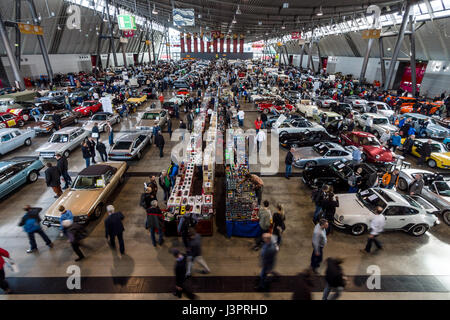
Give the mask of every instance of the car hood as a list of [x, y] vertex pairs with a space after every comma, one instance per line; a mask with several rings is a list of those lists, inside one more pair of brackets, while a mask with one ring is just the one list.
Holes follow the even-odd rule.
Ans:
[[[344, 215], [344, 217], [349, 216], [364, 216], [369, 217], [375, 215], [357, 199], [357, 195], [354, 193], [349, 194], [338, 194], [339, 202], [339, 207], [336, 208], [336, 215]], [[345, 217], [344, 222], [345, 224]]]
[[137, 126], [141, 126], [152, 127], [159, 124], [160, 120], [153, 120], [147, 119], [149, 120], [145, 119], [147, 120], [140, 120], [137, 125]]
[[432, 157], [447, 163], [450, 162], [450, 152], [441, 153], [433, 152], [432, 154], [431, 152], [431, 157]]
[[66, 143], [56, 143], [46, 142], [40, 147], [35, 151], [40, 152], [57, 152], [65, 149]]
[[84, 106], [80, 106], [75, 108], [74, 107], [74, 111], [83, 111], [88, 109], [88, 107]]
[[364, 150], [368, 153], [373, 156], [379, 155], [380, 156], [379, 160], [381, 160], [389, 162], [393, 160], [393, 157], [391, 151], [388, 150], [383, 147], [369, 146], [363, 146]]
[[376, 126], [382, 129], [386, 130], [386, 129], [390, 131], [390, 132], [394, 131], [398, 131], [398, 127], [395, 126], [390, 124], [380, 124], [376, 125], [373, 126]]
[[54, 124], [50, 121], [37, 121], [39, 122], [34, 122], [28, 123], [30, 124], [26, 126], [28, 127], [28, 126], [33, 128], [36, 127], [48, 127], [53, 125]]
[[437, 131], [441, 131], [448, 132], [450, 131], [446, 128], [442, 126], [435, 124], [429, 124], [427, 127], [428, 130]]
[[62, 216], [58, 209], [62, 204], [66, 209], [71, 211], [74, 216], [86, 215], [94, 208], [92, 208], [95, 202], [100, 195], [103, 189], [88, 190], [80, 190], [68, 189], [53, 204], [47, 211], [45, 216], [58, 217]]
[[301, 160], [304, 159], [308, 159], [320, 157], [320, 153], [319, 155], [316, 151], [314, 151], [312, 147], [305, 147], [301, 148], [296, 148], [293, 154], [295, 157]]

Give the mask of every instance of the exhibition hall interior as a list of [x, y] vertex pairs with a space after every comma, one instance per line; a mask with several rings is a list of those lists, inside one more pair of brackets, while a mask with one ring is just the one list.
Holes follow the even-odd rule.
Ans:
[[249, 301], [262, 304], [277, 300], [450, 300], [450, 0], [373, 0], [369, 1], [235, 0], [1, 0], [0, 13], [0, 300], [168, 300], [179, 303], [192, 300]]

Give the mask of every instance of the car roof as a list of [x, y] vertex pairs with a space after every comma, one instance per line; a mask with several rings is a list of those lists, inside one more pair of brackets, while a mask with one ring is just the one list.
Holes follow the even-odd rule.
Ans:
[[2, 128], [4, 129], [0, 129], [0, 135], [2, 134], [11, 132], [19, 130], [17, 131], [23, 131], [17, 128]]
[[143, 132], [139, 132], [135, 133], [130, 133], [120, 137], [117, 140], [117, 142], [125, 142], [127, 141], [132, 142], [138, 137], [142, 135], [147, 135]]
[[86, 168], [79, 172], [78, 176], [95, 176], [102, 175], [110, 171], [116, 172], [117, 170], [117, 168], [108, 165], [102, 164], [95, 164], [97, 165], [92, 165]]
[[349, 133], [352, 134], [353, 134], [360, 137], [376, 137], [373, 134], [365, 132], [359, 131], [353, 131]]
[[[425, 143], [430, 139], [422, 138], [418, 138], [414, 140]], [[434, 143], [438, 144], [442, 144], [444, 143], [431, 139], [431, 142]]]
[[[394, 201], [386, 201], [390, 204], [394, 204], [396, 205], [400, 204], [406, 206], [411, 207], [411, 204], [396, 191], [390, 189], [380, 188], [372, 188], [375, 192], [381, 195], [385, 194]], [[385, 201], [384, 197], [383, 198]]]
[[81, 129], [81, 127], [66, 127], [64, 128], [63, 128], [55, 132], [54, 134], [67, 134], [72, 132], [78, 129]]
[[430, 117], [420, 114], [416, 113], [405, 113], [404, 115], [405, 117], [409, 117], [421, 119], [429, 119]]
[[373, 113], [363, 113], [369, 116], [372, 116], [374, 118], [383, 118], [387, 119], [387, 117], [379, 114]]

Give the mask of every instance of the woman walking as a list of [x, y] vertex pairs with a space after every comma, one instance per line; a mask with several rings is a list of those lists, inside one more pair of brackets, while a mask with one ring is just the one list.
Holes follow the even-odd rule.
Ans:
[[282, 238], [282, 234], [286, 228], [285, 223], [285, 213], [282, 204], [277, 204], [277, 211], [274, 213], [272, 218], [273, 222], [273, 235], [277, 235], [277, 245], [279, 246], [281, 243]]

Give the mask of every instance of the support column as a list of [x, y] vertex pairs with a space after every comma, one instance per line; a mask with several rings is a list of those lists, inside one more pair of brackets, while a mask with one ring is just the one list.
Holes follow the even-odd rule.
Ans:
[[0, 36], [4, 45], [7, 55], [9, 61], [13, 72], [16, 84], [16, 86], [18, 86], [20, 90], [24, 90], [25, 88], [24, 82], [22, 77], [20, 73], [19, 67], [16, 60], [12, 50], [10, 46], [10, 43], [7, 34], [3, 21], [0, 14]]
[[[15, 43], [17, 44], [15, 47], [15, 54], [17, 62], [19, 68], [20, 70], [21, 58], [21, 34], [18, 25], [16, 25]], [[16, 4], [15, 9], [15, 18], [16, 22], [19, 22], [21, 18], [21, 0], [16, 0], [15, 3]]]
[[311, 67], [312, 71], [314, 74], [316, 73], [314, 63], [312, 58], [313, 48], [313, 42], [311, 41], [309, 45], [308, 54], [308, 68]]
[[371, 38], [368, 42], [367, 47], [366, 53], [364, 58], [362, 67], [359, 79], [360, 83], [366, 82], [365, 81], [365, 75], [367, 67], [370, 54], [374, 41], [375, 40]]
[[318, 71], [320, 74], [320, 71], [322, 68], [321, 54], [320, 51], [319, 42], [316, 42], [317, 51], [319, 60], [318, 65]]
[[412, 94], [415, 98], [417, 89], [416, 90], [417, 85], [416, 72], [416, 62], [415, 41], [414, 19], [415, 18], [411, 14], [409, 18], [410, 20], [410, 32], [411, 30], [410, 39], [411, 53], [410, 60], [411, 74], [412, 90]]
[[388, 90], [390, 87], [393, 78], [394, 72], [395, 67], [400, 49], [404, 38], [404, 34], [406, 29], [407, 24], [410, 10], [411, 6], [411, 2], [408, 0], [406, 2], [405, 14], [404, 12], [401, 25], [399, 32], [393, 53], [387, 76], [386, 81], [384, 85], [384, 90]]
[[152, 25], [152, 21], [151, 23], [151, 44], [153, 55], [153, 59], [150, 59], [151, 63], [153, 63], [153, 61], [156, 65], [156, 60], [154, 44], [154, 31]]
[[302, 69], [303, 55], [304, 57], [305, 48], [305, 44], [302, 45], [300, 60], [300, 64], [299, 65], [300, 69]]
[[98, 40], [97, 44], [97, 48], [96, 55], [97, 53], [96, 66], [96, 73], [99, 69], [99, 66], [101, 62], [101, 47], [103, 31], [103, 19], [100, 24]]
[[144, 32], [142, 29], [140, 29], [141, 33], [140, 31], [139, 42], [137, 53], [138, 54], [137, 59], [137, 63], [139, 63], [139, 55], [141, 52], [142, 45]]
[[386, 81], [386, 74], [384, 58], [384, 50], [383, 39], [381, 36], [379, 39], [379, 49], [380, 61], [381, 79], [381, 84], [383, 87]]
[[125, 43], [121, 43], [121, 48], [123, 59], [124, 66], [126, 69], [127, 65], [126, 56], [126, 51], [125, 49], [126, 45]]
[[[53, 73], [48, 55], [47, 49], [42, 35], [37, 35], [37, 36], [41, 51], [44, 61], [49, 79], [49, 83], [53, 83]], [[40, 23], [33, 0], [28, 0], [28, 2], [34, 23], [36, 25], [40, 25]]]
[[108, 22], [108, 25], [110, 37], [110, 41], [108, 57], [108, 63], [109, 61], [109, 55], [112, 51], [114, 62], [114, 66], [116, 67], [118, 66], [117, 61], [116, 50], [114, 46], [114, 36], [113, 32], [114, 26], [111, 22], [111, 18], [109, 12], [110, 14], [109, 8], [109, 4], [110, 0], [105, 0], [105, 5]]

